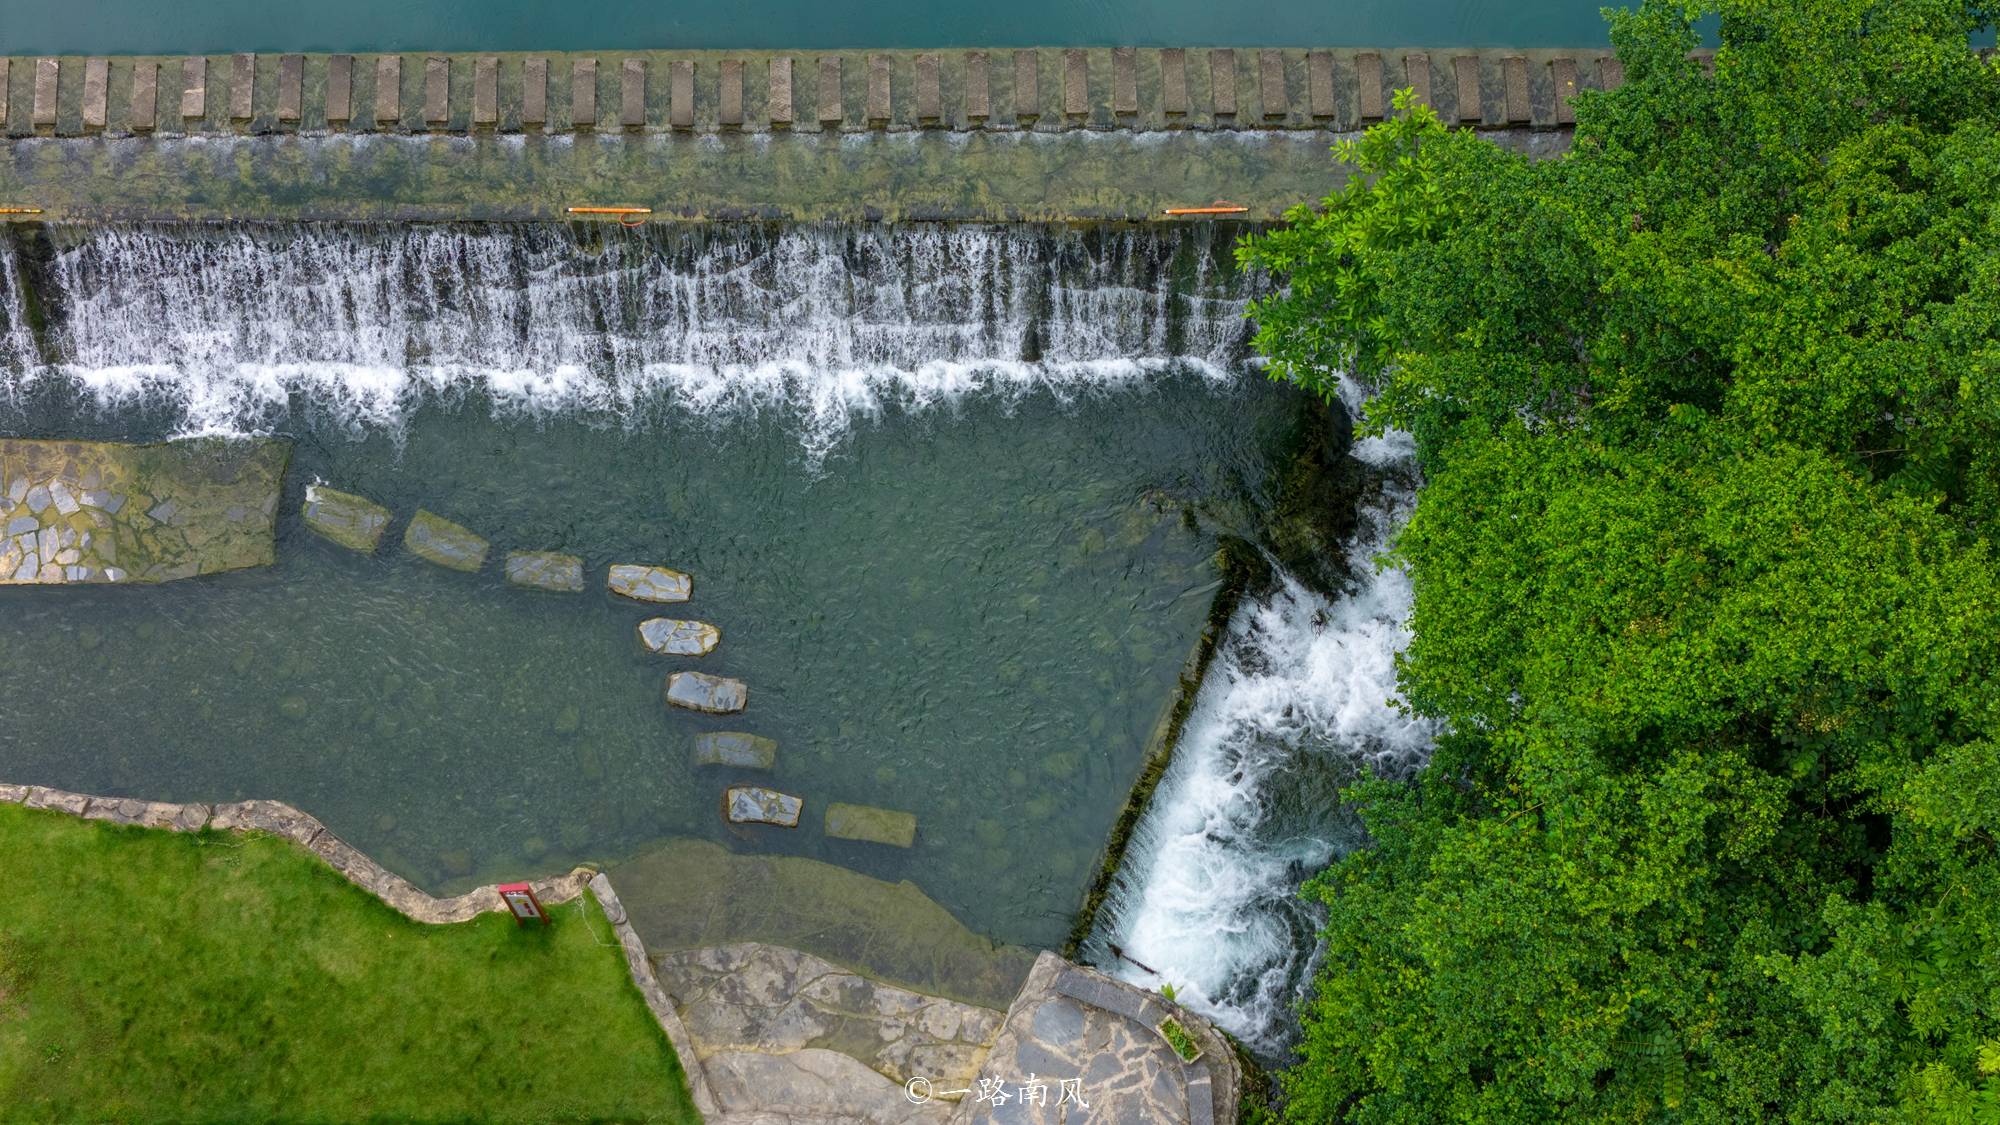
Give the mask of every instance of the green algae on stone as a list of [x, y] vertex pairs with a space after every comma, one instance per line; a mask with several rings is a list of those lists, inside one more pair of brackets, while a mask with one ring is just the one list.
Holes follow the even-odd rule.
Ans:
[[468, 529], [424, 509], [419, 509], [405, 533], [405, 544], [411, 552], [437, 565], [456, 570], [474, 572], [483, 567], [489, 548], [489, 542]]
[[364, 553], [374, 552], [391, 518], [390, 510], [361, 496], [316, 485], [306, 487], [303, 519], [309, 529], [344, 547]]
[[824, 817], [824, 830], [826, 835], [834, 838], [876, 843], [908, 849], [914, 843], [918, 819], [911, 813], [846, 803], [835, 802], [828, 805]]
[[973, 931], [909, 881], [888, 882], [829, 863], [798, 856], [736, 854], [709, 840], [675, 839], [607, 870], [640, 937], [654, 953], [759, 940], [808, 952], [868, 976], [926, 993], [1002, 1010], [1008, 1007], [1033, 963], [1032, 951], [995, 942]]
[[775, 740], [743, 732], [706, 732], [695, 736], [692, 761], [695, 766], [717, 765], [743, 769], [769, 770], [773, 767], [778, 745]]
[[54, 440], [0, 439], [0, 584], [153, 583], [273, 563], [275, 512], [291, 445], [276, 439], [229, 440], [209, 438], [142, 445]]
[[570, 593], [581, 592], [584, 587], [583, 560], [578, 556], [553, 552], [534, 552], [514, 551], [505, 556], [504, 567], [506, 581], [512, 585], [549, 591]]

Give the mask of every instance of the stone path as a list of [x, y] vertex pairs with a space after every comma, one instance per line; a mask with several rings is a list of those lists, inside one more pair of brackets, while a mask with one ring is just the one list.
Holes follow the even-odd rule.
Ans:
[[903, 1096], [903, 1084], [918, 1076], [939, 1076], [957, 1086], [969, 1086], [1003, 1021], [1000, 1012], [876, 982], [811, 955], [773, 945], [749, 942], [669, 953], [656, 960], [658, 974], [694, 1044], [695, 1054], [724, 1113], [805, 1115], [862, 1121], [944, 1121], [949, 1105], [914, 1106]]
[[[1043, 952], [1010, 1010], [971, 1094], [964, 1097], [949, 1121], [953, 1125], [1041, 1125], [1125, 1122], [1167, 1125], [1208, 1125], [1236, 1120], [1241, 1073], [1229, 1043], [1203, 1020], [1147, 992]], [[1180, 1021], [1204, 1050], [1202, 1059], [1184, 1064], [1153, 1029], [1168, 1014]], [[1063, 1085], [1065, 1079], [1077, 1082], [1072, 1098]]]

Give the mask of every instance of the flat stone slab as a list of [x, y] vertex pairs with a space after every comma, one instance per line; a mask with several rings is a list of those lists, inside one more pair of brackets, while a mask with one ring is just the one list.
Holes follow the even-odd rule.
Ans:
[[835, 802], [828, 805], [824, 817], [824, 834], [834, 838], [870, 842], [905, 848], [913, 846], [918, 821], [912, 813], [846, 803]]
[[427, 510], [420, 509], [411, 521], [404, 538], [406, 547], [412, 552], [432, 563], [451, 569], [468, 572], [477, 571], [484, 565], [490, 546], [487, 540], [467, 529]]
[[768, 770], [773, 767], [778, 744], [774, 740], [752, 734], [739, 732], [707, 732], [695, 736], [692, 759], [694, 766], [715, 765], [746, 769]]
[[667, 702], [675, 706], [711, 713], [731, 713], [743, 710], [747, 704], [747, 686], [739, 680], [696, 672], [675, 672], [668, 677], [665, 692]]
[[510, 552], [504, 559], [505, 580], [512, 585], [555, 592], [575, 593], [584, 590], [584, 562], [579, 556], [550, 552]]
[[766, 788], [745, 786], [728, 788], [724, 793], [723, 808], [725, 819], [731, 823], [761, 823], [791, 828], [798, 826], [803, 806], [802, 798]]
[[608, 569], [607, 584], [612, 593], [638, 601], [661, 603], [686, 602], [691, 595], [691, 579], [689, 575], [665, 567], [633, 564], [615, 564]]
[[310, 530], [344, 547], [366, 553], [375, 551], [392, 515], [388, 509], [361, 496], [336, 490], [320, 485], [309, 485], [306, 490], [302, 517]]
[[154, 583], [273, 563], [275, 514], [291, 446], [277, 439], [229, 440], [212, 438], [143, 445], [53, 440], [0, 439], [0, 584]]
[[648, 651], [661, 654], [686, 656], [703, 655], [713, 650], [719, 641], [719, 631], [715, 626], [702, 622], [664, 618], [651, 618], [638, 623], [637, 630], [639, 641]]

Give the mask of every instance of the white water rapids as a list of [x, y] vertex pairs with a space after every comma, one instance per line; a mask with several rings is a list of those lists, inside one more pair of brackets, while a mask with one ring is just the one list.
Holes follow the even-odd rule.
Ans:
[[[396, 430], [423, 397], [480, 392], [499, 408], [534, 415], [578, 411], [629, 422], [660, 406], [721, 418], [775, 410], [796, 421], [804, 446], [817, 457], [836, 445], [854, 421], [893, 406], [918, 410], [951, 404], [968, 395], [1082, 394], [1134, 385], [1177, 363], [1226, 381], [1242, 368], [1248, 282], [1228, 264], [1229, 238], [1206, 227], [1140, 229], [940, 225], [778, 227], [747, 224], [643, 228], [280, 225], [49, 228], [34, 251], [0, 231], [0, 394], [19, 394], [39, 380], [61, 380], [104, 410], [177, 403], [182, 434], [268, 432], [301, 404], [354, 428]], [[24, 279], [33, 279], [49, 321], [39, 340], [28, 331]]]
[[[1085, 952], [1101, 967], [1145, 988], [1173, 986], [1180, 1001], [1212, 1019], [1268, 1058], [1279, 1059], [1287, 1045], [1293, 1006], [1310, 980], [1319, 913], [1298, 895], [1299, 885], [1359, 839], [1359, 828], [1338, 803], [1338, 788], [1366, 769], [1390, 776], [1406, 775], [1427, 760], [1432, 729], [1398, 709], [1395, 658], [1407, 642], [1411, 591], [1407, 573], [1375, 564], [1407, 518], [1418, 484], [1406, 436], [1358, 440], [1351, 451], [1379, 481], [1347, 549], [1351, 587], [1329, 600], [1280, 572], [1276, 589], [1239, 607], [1201, 685], [1169, 768], [1135, 831]], [[1342, 388], [1350, 410], [1358, 410], [1361, 394], [1351, 383]]]

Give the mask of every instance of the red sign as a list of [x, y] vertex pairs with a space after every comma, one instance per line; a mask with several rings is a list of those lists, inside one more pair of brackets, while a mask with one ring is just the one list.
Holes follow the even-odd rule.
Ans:
[[549, 923], [549, 917], [527, 882], [498, 885], [497, 890], [506, 906], [517, 922], [517, 926], [523, 926], [532, 921], [537, 921], [545, 925]]

